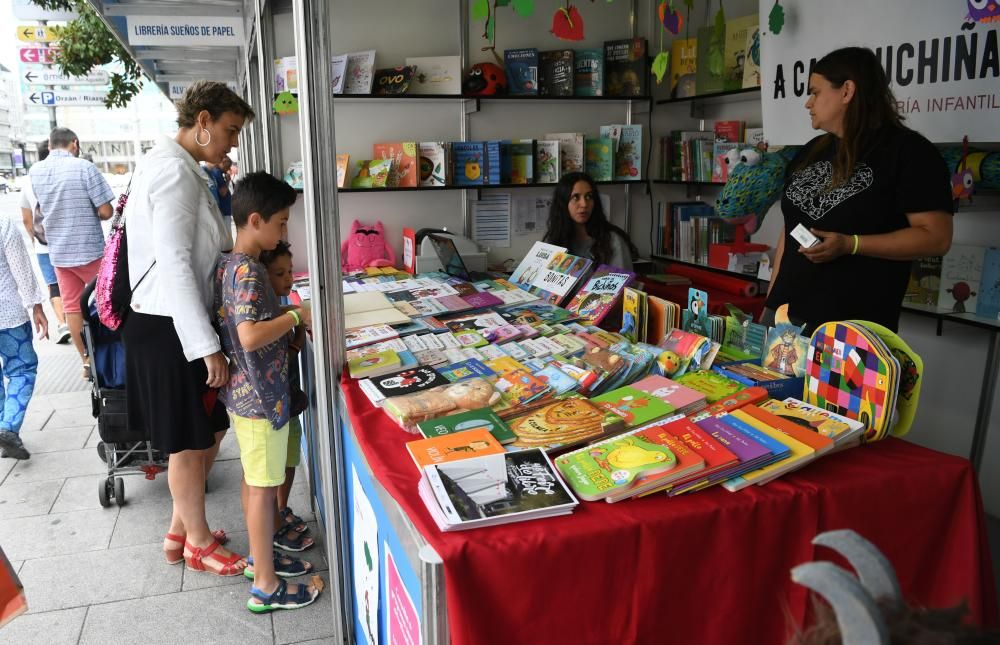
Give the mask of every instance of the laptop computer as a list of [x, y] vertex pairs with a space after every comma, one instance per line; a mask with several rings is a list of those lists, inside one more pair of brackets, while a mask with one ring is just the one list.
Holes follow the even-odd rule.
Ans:
[[448, 275], [472, 282], [493, 279], [492, 274], [476, 271], [469, 271], [462, 258], [452, 238], [445, 236], [430, 234], [428, 236], [441, 263], [443, 271]]

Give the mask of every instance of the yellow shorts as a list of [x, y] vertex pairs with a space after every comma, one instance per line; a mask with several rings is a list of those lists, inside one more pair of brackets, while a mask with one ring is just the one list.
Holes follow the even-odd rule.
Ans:
[[298, 417], [292, 417], [289, 422], [288, 429], [288, 439], [286, 465], [287, 468], [294, 468], [298, 466], [301, 460], [301, 444], [302, 428], [300, 423]]
[[240, 450], [240, 457], [246, 483], [251, 486], [266, 488], [279, 486], [285, 481], [285, 467], [287, 455], [289, 426], [287, 424], [276, 431], [268, 420], [243, 417], [230, 413], [232, 428], [235, 432]]

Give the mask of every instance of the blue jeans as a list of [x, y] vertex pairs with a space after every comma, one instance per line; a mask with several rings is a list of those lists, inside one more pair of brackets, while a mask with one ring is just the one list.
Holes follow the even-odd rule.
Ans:
[[52, 285], [57, 283], [57, 278], [48, 253], [37, 253], [36, 256], [39, 267], [47, 285]]
[[2, 405], [0, 412], [0, 431], [6, 430], [19, 433], [36, 381], [38, 360], [32, 344], [33, 338], [31, 321], [17, 327], [4, 329], [0, 329], [0, 366], [2, 373], [0, 380], [0, 401]]

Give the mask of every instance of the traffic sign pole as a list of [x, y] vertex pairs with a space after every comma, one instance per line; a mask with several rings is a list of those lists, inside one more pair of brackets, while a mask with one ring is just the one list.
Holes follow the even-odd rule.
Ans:
[[[50, 128], [50, 132], [57, 127], [57, 116], [56, 107], [53, 103], [48, 109], [49, 115]], [[39, 22], [42, 26], [47, 25], [48, 21], [46, 20], [40, 20]], [[55, 86], [51, 85], [47, 85], [45, 89], [52, 91]]]

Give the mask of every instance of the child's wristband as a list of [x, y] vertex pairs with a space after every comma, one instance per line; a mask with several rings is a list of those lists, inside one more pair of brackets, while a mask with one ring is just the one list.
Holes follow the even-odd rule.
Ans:
[[860, 240], [859, 235], [855, 234], [853, 236], [854, 240], [853, 249], [851, 253], [852, 255], [856, 255], [858, 253]]
[[302, 324], [302, 321], [298, 311], [294, 310], [295, 309], [291, 309], [285, 312], [292, 317], [295, 323], [296, 327]]

